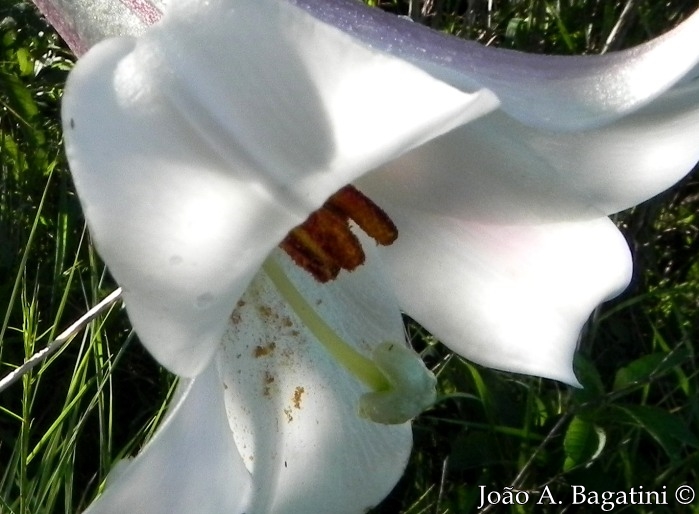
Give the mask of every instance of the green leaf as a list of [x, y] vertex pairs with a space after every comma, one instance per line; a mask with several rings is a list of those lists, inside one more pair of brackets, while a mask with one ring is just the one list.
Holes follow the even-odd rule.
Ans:
[[598, 457], [604, 448], [606, 443], [606, 434], [600, 427], [588, 421], [576, 416], [571, 421], [566, 432], [564, 442], [564, 449], [566, 457], [564, 464], [564, 470], [567, 471], [579, 465], [591, 462]]
[[618, 391], [634, 385], [648, 381], [652, 375], [660, 375], [670, 370], [685, 361], [688, 357], [688, 353], [685, 347], [681, 347], [669, 353], [665, 352], [658, 352], [643, 356], [624, 367], [619, 369], [615, 377], [613, 389]]
[[[0, 83], [4, 85], [0, 96], [0, 100], [24, 125], [28, 124], [29, 120], [37, 115], [39, 110], [30, 91], [26, 87], [16, 76], [0, 71]], [[1, 97], [6, 96], [6, 100]]]
[[657, 407], [629, 405], [618, 406], [634, 424], [645, 430], [663, 449], [668, 456], [673, 462], [681, 461], [683, 445], [699, 448], [699, 440], [690, 430], [681, 418]]
[[507, 26], [505, 33], [505, 37], [508, 39], [515, 39], [524, 21], [523, 19], [515, 17], [510, 20]]
[[29, 76], [33, 74], [34, 68], [34, 63], [29, 52], [27, 48], [19, 48], [16, 52], [16, 59], [19, 66], [21, 76]]
[[584, 389], [577, 389], [573, 390], [573, 395], [577, 403], [580, 404], [596, 400], [604, 395], [605, 391], [603, 383], [595, 364], [587, 357], [579, 353], [574, 357], [574, 368], [576, 376], [582, 385]]

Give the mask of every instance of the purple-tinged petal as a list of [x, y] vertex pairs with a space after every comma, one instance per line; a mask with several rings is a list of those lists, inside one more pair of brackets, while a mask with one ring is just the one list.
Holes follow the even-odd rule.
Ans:
[[161, 10], [149, 0], [34, 0], [34, 2], [73, 51], [79, 56], [85, 53], [91, 47], [101, 40], [116, 36], [130, 35], [134, 36], [142, 34], [147, 27], [157, 21], [161, 16]]
[[608, 123], [646, 104], [686, 76], [696, 77], [699, 71], [696, 67], [699, 62], [699, 13], [695, 13], [674, 30], [648, 43], [629, 50], [598, 56], [545, 56], [493, 48], [446, 35], [376, 9], [370, 9], [355, 0], [291, 0], [297, 5], [377, 49], [385, 51], [418, 65], [435, 76], [467, 91], [474, 91], [485, 87], [492, 90], [501, 101], [505, 112], [526, 125], [557, 131], [580, 130]]

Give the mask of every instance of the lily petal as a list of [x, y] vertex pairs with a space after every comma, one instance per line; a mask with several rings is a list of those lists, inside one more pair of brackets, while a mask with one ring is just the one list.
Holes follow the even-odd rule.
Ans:
[[222, 389], [216, 366], [212, 364], [196, 378], [180, 385], [181, 399], [171, 407], [169, 415], [154, 437], [134, 460], [120, 463], [108, 478], [104, 493], [86, 510], [84, 514], [114, 514], [137, 513], [162, 514], [187, 513], [207, 514], [242, 513], [249, 501], [251, 486], [250, 477], [235, 446], [226, 416]]
[[439, 78], [467, 91], [473, 91], [485, 87], [491, 89], [502, 102], [504, 111], [526, 125], [554, 131], [583, 130], [609, 123], [643, 106], [687, 76], [696, 78], [699, 73], [699, 13], [694, 14], [672, 31], [636, 48], [600, 56], [551, 56], [530, 54], [485, 46], [446, 35], [376, 9], [369, 9], [354, 0], [291, 0], [315, 16], [378, 48], [414, 63]]
[[380, 253], [392, 278], [402, 308], [453, 350], [474, 361], [494, 368], [546, 377], [577, 385], [571, 365], [579, 333], [591, 312], [599, 303], [620, 293], [630, 281], [632, 264], [628, 245], [610, 219], [531, 225], [491, 225], [429, 215], [416, 216], [409, 211], [389, 207], [388, 211], [401, 228], [401, 238]]
[[[68, 80], [63, 106], [66, 149], [77, 188], [97, 247], [122, 287], [132, 323], [146, 346], [161, 363], [181, 376], [193, 376], [207, 365], [224, 331], [227, 316], [270, 250], [339, 188], [382, 163], [495, 108], [498, 102], [487, 90], [467, 95], [433, 78], [410, 64], [374, 51], [286, 2], [267, 0], [213, 1], [183, 0], [170, 6], [164, 19], [138, 39], [121, 38], [104, 41], [81, 59]], [[385, 97], [377, 93], [378, 87], [392, 92]]]
[[[577, 130], [599, 126], [617, 119], [649, 102], [684, 77], [696, 78], [699, 74], [699, 52], [691, 50], [699, 47], [699, 13], [692, 16], [671, 32], [635, 48], [602, 56], [544, 56], [493, 48], [451, 37], [376, 9], [370, 9], [356, 0], [289, 0], [313, 15], [376, 48], [416, 64], [435, 76], [467, 91], [473, 91], [486, 87], [494, 91], [508, 114], [529, 125], [557, 131]], [[79, 56], [99, 40], [116, 35], [140, 35], [146, 26], [158, 20], [167, 2], [160, 0], [34, 0]]]
[[359, 186], [377, 201], [387, 198], [418, 209], [480, 222], [512, 224], [590, 219], [613, 213], [637, 204], [669, 187], [690, 171], [699, 158], [699, 80], [674, 87], [649, 105], [607, 126], [576, 133], [555, 133], [524, 126], [501, 112], [496, 112], [457, 129], [418, 148], [359, 181]]
[[[236, 441], [253, 478], [253, 501], [247, 513], [278, 513], [325, 512], [358, 514], [375, 505], [388, 494], [402, 474], [409, 455], [412, 440], [410, 425], [381, 425], [358, 416], [359, 397], [367, 390], [333, 360], [277, 292], [263, 273], [253, 281], [234, 314], [219, 360], [222, 379], [225, 385], [228, 415]], [[369, 256], [369, 262], [351, 274], [343, 274], [335, 281], [320, 288], [312, 277], [292, 264], [289, 258], [277, 251], [276, 258], [298, 289], [342, 338], [367, 356], [383, 341], [403, 342], [403, 324], [398, 306], [374, 257]]]

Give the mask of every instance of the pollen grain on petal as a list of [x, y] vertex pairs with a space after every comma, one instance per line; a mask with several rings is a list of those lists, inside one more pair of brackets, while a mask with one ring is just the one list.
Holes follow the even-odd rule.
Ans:
[[301, 403], [302, 397], [305, 391], [305, 388], [301, 386], [297, 386], [294, 391], [293, 398], [293, 402], [294, 408], [299, 409], [301, 409]]
[[253, 350], [253, 356], [256, 358], [264, 357], [268, 356], [272, 354], [276, 348], [276, 344], [274, 342], [270, 342], [270, 343], [264, 346], [258, 345]]

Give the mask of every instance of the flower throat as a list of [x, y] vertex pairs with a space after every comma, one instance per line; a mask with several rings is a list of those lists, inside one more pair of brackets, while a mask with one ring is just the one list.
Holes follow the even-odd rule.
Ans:
[[[383, 424], [398, 424], [407, 422], [431, 406], [436, 400], [436, 379], [417, 354], [405, 343], [386, 341], [376, 344], [370, 356], [366, 356], [340, 337], [334, 329], [307, 301], [273, 257], [264, 262], [263, 270], [278, 292], [306, 328], [337, 363], [370, 389], [359, 398], [358, 413], [361, 417]], [[391, 245], [398, 236], [397, 228], [385, 212], [353, 186], [346, 186], [331, 197], [303, 223], [292, 230], [279, 246], [291, 257], [295, 264], [305, 269], [319, 282], [325, 283], [336, 278], [341, 270], [351, 271], [365, 262], [365, 255], [359, 240], [350, 227], [350, 219], [379, 245]]]
[[297, 265], [309, 272], [317, 281], [324, 283], [336, 278], [341, 270], [351, 271], [365, 262], [365, 255], [359, 240], [350, 228], [349, 221], [353, 221], [369, 236], [381, 245], [390, 245], [396, 240], [398, 233], [396, 226], [384, 211], [353, 186], [349, 185], [341, 189], [327, 200], [320, 209], [312, 213], [306, 221], [293, 229], [279, 245]]

